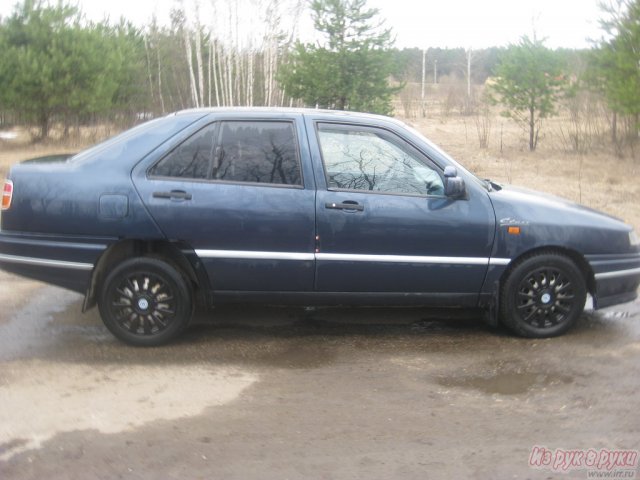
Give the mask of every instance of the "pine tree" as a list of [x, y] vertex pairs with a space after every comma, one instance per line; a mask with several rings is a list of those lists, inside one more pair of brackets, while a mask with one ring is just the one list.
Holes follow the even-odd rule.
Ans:
[[142, 43], [137, 50], [133, 48], [134, 42], [142, 37], [124, 24], [114, 29], [104, 24], [83, 26], [80, 13], [76, 7], [60, 2], [54, 6], [35, 0], [26, 0], [18, 5], [13, 14], [0, 23], [0, 106], [19, 115], [23, 121], [39, 126], [41, 137], [47, 138], [52, 120], [58, 119], [64, 122], [67, 128], [71, 118], [78, 118], [113, 110], [114, 105], [131, 104], [134, 92], [129, 86], [139, 76], [131, 69], [142, 63], [142, 59], [132, 57], [134, 51], [144, 55]]
[[[601, 21], [601, 25], [606, 35], [592, 55], [590, 60], [589, 79], [604, 95], [610, 108], [615, 114], [626, 115], [634, 119], [636, 138], [640, 127], [640, 0], [620, 0], [615, 4], [603, 7], [606, 18]], [[616, 134], [614, 126], [613, 136], [615, 142]]]
[[391, 97], [398, 89], [388, 85], [394, 64], [390, 48], [393, 44], [391, 30], [383, 28], [382, 22], [377, 20], [378, 10], [366, 7], [366, 0], [313, 0], [311, 6], [314, 26], [324, 39], [318, 45], [297, 43], [287, 65], [283, 66], [279, 79], [290, 96], [301, 99], [306, 105], [343, 110], [354, 110], [387, 114], [392, 112]]
[[496, 81], [491, 86], [492, 97], [495, 102], [500, 103], [508, 108], [503, 114], [525, 125], [529, 132], [529, 148], [532, 152], [537, 146], [541, 124], [541, 120], [556, 113], [555, 105], [564, 92], [565, 80], [561, 58], [552, 51], [545, 47], [540, 40], [524, 36], [518, 44], [510, 46], [503, 55], [496, 69]]

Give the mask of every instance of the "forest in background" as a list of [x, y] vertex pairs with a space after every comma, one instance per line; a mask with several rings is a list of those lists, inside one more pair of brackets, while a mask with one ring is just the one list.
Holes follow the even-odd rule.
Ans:
[[[122, 129], [148, 118], [187, 108], [213, 106], [336, 107], [336, 103], [314, 104], [288, 86], [284, 73], [296, 72], [296, 49], [301, 49], [297, 25], [310, 6], [302, 0], [223, 0], [215, 3], [216, 7], [205, 19], [196, 2], [187, 6], [179, 0], [171, 11], [171, 25], [159, 25], [153, 17], [142, 29], [124, 21], [88, 22], [77, 8], [69, 4], [24, 0], [11, 15], [0, 20], [0, 128], [16, 125], [31, 125], [42, 139], [49, 137], [54, 129], [59, 137], [73, 135], [83, 126], [109, 123]], [[568, 144], [578, 151], [596, 144], [593, 137], [602, 137], [620, 153], [637, 143], [640, 82], [640, 59], [628, 58], [633, 78], [611, 95], [613, 79], [606, 77], [616, 60], [613, 49], [606, 49], [620, 38], [621, 11], [631, 16], [630, 31], [638, 39], [640, 1], [623, 0], [603, 13], [603, 35], [608, 38], [588, 50], [557, 49], [547, 51], [562, 68], [563, 95], [554, 95], [550, 115], [560, 110], [569, 118]], [[428, 110], [438, 109], [440, 115], [464, 114], [475, 119], [482, 148], [481, 129], [490, 128], [490, 116], [498, 107], [515, 120], [530, 121], [513, 114], [517, 108], [488, 93], [506, 56], [515, 46], [475, 50], [432, 48], [395, 49], [390, 41], [384, 45], [390, 64], [387, 79], [393, 90], [391, 103], [394, 113], [407, 118], [424, 117]]]

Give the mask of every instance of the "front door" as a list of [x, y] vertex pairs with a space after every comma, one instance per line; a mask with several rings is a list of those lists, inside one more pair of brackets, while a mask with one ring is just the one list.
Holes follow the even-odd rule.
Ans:
[[444, 196], [444, 177], [441, 169], [423, 154], [398, 135], [383, 128], [345, 124], [308, 122], [308, 129], [314, 132], [323, 163], [324, 188], [319, 185], [316, 206], [318, 249], [316, 256], [316, 289], [323, 292], [375, 292], [399, 295], [417, 293], [429, 298], [430, 303], [475, 304], [488, 267], [495, 222], [492, 208], [485, 192], [480, 187], [470, 188], [467, 199], [451, 199]]

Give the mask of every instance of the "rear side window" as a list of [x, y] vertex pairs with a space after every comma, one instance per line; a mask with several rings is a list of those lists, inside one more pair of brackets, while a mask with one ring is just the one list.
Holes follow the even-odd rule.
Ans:
[[249, 122], [231, 121], [221, 123], [218, 146], [215, 153], [212, 178], [226, 181], [294, 185], [301, 185], [300, 167], [297, 154], [297, 143], [292, 123], [286, 122]]
[[294, 125], [290, 122], [282, 121], [224, 121], [207, 126], [186, 140], [152, 167], [149, 172], [151, 176], [228, 181], [232, 182], [277, 184], [284, 185], [302, 185]]
[[196, 133], [190, 137], [152, 167], [149, 173], [153, 176], [185, 178], [194, 179], [207, 179], [211, 168], [214, 150], [215, 128], [216, 124], [211, 124]]

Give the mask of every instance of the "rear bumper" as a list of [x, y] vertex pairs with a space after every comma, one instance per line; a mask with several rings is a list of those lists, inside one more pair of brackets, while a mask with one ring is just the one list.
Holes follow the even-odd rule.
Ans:
[[609, 255], [589, 256], [587, 259], [594, 273], [595, 286], [594, 299], [594, 308], [601, 308], [627, 302], [632, 301], [638, 297], [638, 288], [640, 285], [640, 253], [635, 254], [617, 255]]
[[95, 264], [100, 256], [107, 248], [111, 239], [92, 239], [64, 236], [53, 236], [0, 232], [0, 268], [6, 271], [84, 293], [88, 285]]

